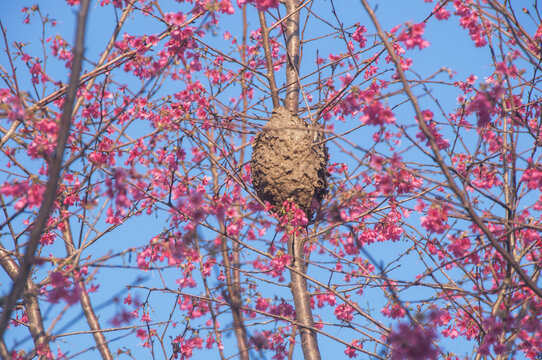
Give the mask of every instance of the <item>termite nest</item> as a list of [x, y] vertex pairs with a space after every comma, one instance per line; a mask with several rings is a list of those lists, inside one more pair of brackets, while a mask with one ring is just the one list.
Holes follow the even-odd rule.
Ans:
[[262, 201], [268, 201], [277, 211], [281, 209], [284, 201], [291, 201], [304, 211], [309, 221], [319, 207], [327, 192], [327, 179], [329, 175], [327, 170], [328, 160], [328, 150], [325, 144], [325, 137], [319, 126], [309, 124], [283, 107], [276, 107], [273, 111], [272, 116], [255, 138], [252, 144], [251, 174], [253, 186], [257, 194]]

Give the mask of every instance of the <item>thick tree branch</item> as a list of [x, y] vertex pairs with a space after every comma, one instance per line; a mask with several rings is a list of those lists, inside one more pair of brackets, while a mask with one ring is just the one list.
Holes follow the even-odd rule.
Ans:
[[314, 323], [310, 300], [310, 294], [308, 290], [306, 278], [302, 274], [306, 273], [306, 265], [304, 259], [303, 250], [306, 239], [297, 238], [295, 234], [295, 230], [289, 229], [285, 231], [291, 231], [288, 247], [289, 253], [292, 257], [292, 262], [291, 266], [295, 271], [290, 270], [290, 278], [291, 276], [290, 288], [293, 295], [296, 314], [296, 319], [301, 325], [299, 329], [301, 344], [305, 360], [317, 360], [321, 359], [317, 338], [317, 334], [314, 330]]
[[287, 10], [288, 19], [286, 22], [286, 44], [288, 60], [287, 59], [286, 76], [286, 83], [287, 83], [285, 99], [285, 108], [293, 113], [297, 114], [299, 106], [299, 96], [300, 88], [298, 80], [300, 51], [299, 28], [299, 24], [300, 18], [297, 0], [286, 0], [285, 2]]
[[[85, 287], [85, 282], [80, 274], [76, 271], [74, 271], [73, 276], [74, 284], [80, 288], [80, 304], [89, 326], [93, 332], [92, 334], [96, 343], [96, 345], [103, 360], [112, 360], [113, 358], [107, 345], [107, 341], [104, 335], [101, 331], [101, 327]], [[69, 221], [65, 219], [64, 223], [65, 229], [63, 233], [64, 237], [67, 254], [68, 258], [75, 254], [75, 245], [73, 238]], [[79, 270], [79, 264], [73, 263], [75, 270]], [[77, 256], [75, 261], [79, 261]]]
[[[49, 353], [48, 340], [43, 323], [43, 319], [39, 305], [37, 296], [38, 292], [38, 288], [34, 282], [29, 278], [27, 278], [22, 298], [24, 299], [24, 304], [28, 320], [28, 328], [31, 334], [35, 348], [40, 348], [45, 353]], [[15, 281], [19, 275], [19, 268], [16, 263], [2, 246], [0, 246], [0, 265], [12, 280]], [[3, 348], [7, 349], [2, 338], [2, 344], [0, 344], [0, 354], [4, 359]]]
[[[306, 278], [302, 274], [306, 274], [306, 268], [304, 260], [303, 251], [304, 239], [300, 239], [296, 238], [294, 229], [287, 228], [285, 231], [291, 232], [288, 247], [288, 252], [292, 259], [292, 268], [290, 272], [291, 281], [290, 288], [293, 296], [297, 319], [301, 324], [299, 329], [302, 348], [305, 360], [317, 360], [321, 359], [320, 353], [317, 340], [317, 334], [314, 330], [314, 323], [310, 301], [310, 295], [308, 291]], [[286, 66], [286, 93], [284, 103], [287, 110], [294, 114], [298, 114], [299, 104], [299, 96], [300, 88], [298, 80], [299, 76], [299, 56], [300, 52], [299, 29], [300, 16], [299, 15], [298, 0], [286, 0], [285, 3], [287, 9], [286, 32], [286, 44], [288, 60]]]
[[[221, 249], [223, 260], [224, 270], [228, 292], [230, 309], [232, 313], [234, 330], [237, 341], [239, 352], [239, 360], [249, 360], [247, 332], [244, 319], [242, 312], [243, 302], [241, 295], [239, 274], [236, 275], [236, 270], [231, 264], [229, 250], [227, 239], [224, 235], [221, 241]], [[219, 182], [218, 173], [216, 170], [216, 158], [211, 154], [212, 162], [211, 171], [213, 178], [213, 186], [215, 190], [215, 195], [218, 196]], [[220, 230], [222, 234], [226, 234], [226, 227], [223, 221], [220, 221]]]
[[49, 176], [44, 195], [44, 199], [39, 210], [36, 220], [31, 231], [30, 237], [19, 273], [15, 280], [11, 291], [7, 298], [5, 306], [0, 319], [0, 338], [2, 338], [8, 325], [13, 308], [23, 289], [31, 272], [34, 262], [35, 253], [55, 200], [59, 181], [62, 162], [71, 124], [72, 112], [76, 94], [79, 83], [79, 75], [81, 71], [84, 49], [84, 42], [87, 16], [90, 0], [82, 0], [81, 3], [77, 21], [76, 39], [73, 62], [67, 94], [62, 113], [58, 135], [57, 145], [49, 166]]

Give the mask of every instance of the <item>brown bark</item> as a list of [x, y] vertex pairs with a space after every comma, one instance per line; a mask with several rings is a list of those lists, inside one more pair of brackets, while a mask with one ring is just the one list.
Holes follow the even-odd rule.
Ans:
[[[85, 287], [85, 283], [82, 277], [76, 271], [73, 276], [74, 284], [80, 288], [80, 303], [90, 329], [93, 330], [92, 334], [101, 357], [105, 360], [112, 360], [113, 358], [107, 345], [107, 341], [101, 329], [99, 322]], [[64, 232], [64, 239], [67, 253], [67, 257], [71, 257], [74, 253], [75, 247], [69, 222], [67, 219], [64, 223], [66, 229]], [[74, 265], [74, 270], [78, 270], [78, 257], [76, 257]]]
[[286, 76], [286, 82], [287, 82], [285, 99], [284, 101], [286, 109], [290, 110], [293, 113], [297, 114], [299, 106], [299, 94], [300, 90], [299, 81], [300, 40], [299, 39], [299, 25], [300, 19], [298, 5], [299, 5], [297, 0], [286, 0], [285, 2], [287, 10], [288, 18], [286, 21], [286, 44], [288, 60], [287, 59]]
[[239, 351], [239, 360], [249, 360], [248, 345], [247, 334], [242, 311], [242, 301], [239, 287], [239, 283], [235, 281], [236, 277], [235, 272], [230, 261], [228, 252], [227, 239], [223, 237], [222, 244], [222, 252], [224, 264], [224, 272], [226, 276], [230, 307], [232, 312], [233, 324]]
[[[50, 351], [48, 343], [49, 340], [44, 328], [42, 316], [37, 297], [38, 289], [35, 283], [28, 277], [24, 286], [24, 292], [22, 296], [28, 320], [28, 328], [33, 340], [35, 348], [40, 350], [45, 354]], [[6, 251], [0, 246], [0, 264], [13, 281], [19, 276], [19, 267]], [[0, 346], [0, 354], [2, 358], [5, 358], [5, 351], [7, 355], [7, 348], [2, 338]], [[46, 358], [45, 355], [39, 358]]]
[[291, 281], [290, 288], [293, 295], [297, 321], [302, 324], [299, 329], [301, 344], [305, 360], [317, 360], [321, 359], [317, 338], [317, 334], [314, 330], [314, 323], [310, 301], [310, 295], [308, 291], [307, 282], [305, 277], [300, 274], [306, 273], [306, 266], [303, 255], [304, 239], [296, 238], [295, 233], [290, 236], [288, 247], [289, 253], [292, 257], [291, 267], [296, 271], [290, 270]]
[[0, 358], [5, 359], [9, 359], [10, 356], [6, 346], [3, 340], [3, 338], [0, 342]]
[[[240, 289], [240, 277], [237, 270], [230, 260], [230, 250], [228, 243], [227, 236], [222, 236], [221, 249], [223, 259], [224, 273], [226, 278], [228, 302], [232, 312], [234, 332], [236, 337], [239, 351], [239, 360], [249, 360], [248, 345], [248, 339], [242, 311], [243, 306]], [[215, 156], [211, 155], [212, 164], [211, 169], [213, 177], [213, 184], [215, 191], [215, 195], [218, 195], [219, 181], [216, 169], [217, 160]], [[220, 230], [222, 234], [226, 234], [226, 227], [224, 222], [220, 222]], [[238, 258], [234, 258], [234, 263], [238, 262]]]

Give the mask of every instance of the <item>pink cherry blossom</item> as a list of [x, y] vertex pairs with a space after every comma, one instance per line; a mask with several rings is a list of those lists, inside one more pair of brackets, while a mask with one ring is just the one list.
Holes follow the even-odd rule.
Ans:
[[424, 33], [425, 27], [425, 23], [419, 23], [417, 24], [407, 25], [407, 28], [401, 32], [397, 38], [397, 40], [404, 43], [407, 49], [411, 49], [417, 47], [420, 49], [420, 50], [429, 46], [429, 42], [421, 37]]
[[396, 360], [418, 360], [433, 359], [437, 358], [438, 353], [431, 342], [437, 337], [435, 331], [431, 328], [422, 328], [418, 326], [405, 323], [400, 323], [397, 329], [394, 329], [387, 339], [391, 346], [391, 359]]

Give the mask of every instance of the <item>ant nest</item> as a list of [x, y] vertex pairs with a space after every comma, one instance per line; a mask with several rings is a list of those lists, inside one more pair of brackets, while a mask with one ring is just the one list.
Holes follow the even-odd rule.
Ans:
[[307, 123], [283, 107], [277, 107], [261, 132], [256, 135], [252, 145], [253, 150], [251, 164], [252, 184], [261, 201], [267, 201], [278, 209], [282, 208], [283, 203], [287, 200], [294, 203], [305, 212], [307, 219], [311, 220], [314, 213], [319, 207], [327, 191], [327, 179], [328, 149], [323, 141], [325, 137], [318, 126], [312, 126]]

